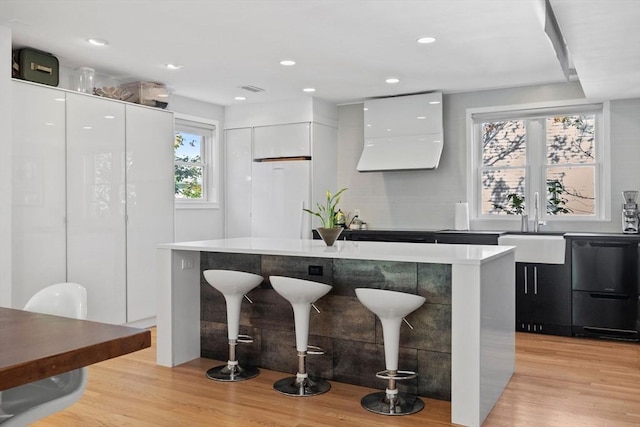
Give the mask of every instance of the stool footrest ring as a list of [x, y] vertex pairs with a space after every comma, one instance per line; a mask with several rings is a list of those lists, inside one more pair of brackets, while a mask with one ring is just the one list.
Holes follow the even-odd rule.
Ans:
[[381, 379], [390, 380], [394, 380], [398, 381], [407, 380], [413, 379], [417, 377], [417, 373], [412, 371], [403, 371], [399, 370], [392, 374], [390, 370], [385, 370], [376, 373], [376, 377]]
[[254, 342], [253, 337], [252, 337], [248, 335], [244, 335], [240, 334], [242, 335], [238, 335], [237, 342], [240, 343], [252, 343]]
[[320, 347], [311, 345], [308, 345], [307, 348], [307, 354], [310, 355], [321, 355], [325, 354], [325, 350]]

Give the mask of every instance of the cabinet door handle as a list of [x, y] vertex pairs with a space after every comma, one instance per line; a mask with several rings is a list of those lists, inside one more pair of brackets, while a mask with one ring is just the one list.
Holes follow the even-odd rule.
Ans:
[[524, 266], [524, 293], [525, 295], [528, 294], [528, 282], [527, 278], [528, 278], [527, 266]]
[[537, 273], [537, 266], [534, 266], [534, 294], [536, 294], [536, 296], [538, 292]]

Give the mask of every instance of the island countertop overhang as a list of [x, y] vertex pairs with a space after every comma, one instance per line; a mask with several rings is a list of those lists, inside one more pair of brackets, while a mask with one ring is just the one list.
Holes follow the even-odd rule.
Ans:
[[472, 265], [481, 265], [516, 251], [514, 246], [448, 244], [377, 242], [355, 241], [337, 241], [334, 246], [328, 247], [321, 240], [301, 239], [245, 238], [234, 238], [230, 239], [221, 239], [160, 244], [158, 248], [188, 251], [241, 253], [269, 255], [297, 256], [342, 259], [356, 259], [386, 261], [400, 261], [426, 263]]

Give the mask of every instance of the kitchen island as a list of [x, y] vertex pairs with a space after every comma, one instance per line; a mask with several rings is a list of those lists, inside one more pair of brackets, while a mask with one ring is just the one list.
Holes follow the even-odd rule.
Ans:
[[[460, 245], [338, 241], [332, 248], [317, 240], [240, 238], [159, 245], [158, 257], [157, 363], [164, 366], [175, 366], [202, 356], [205, 339], [209, 304], [200, 304], [209, 287], [202, 279], [201, 271], [210, 268], [224, 268], [256, 272], [268, 279], [269, 275], [286, 275], [333, 284], [333, 291], [317, 303], [323, 313], [312, 317], [310, 335], [330, 350], [322, 376], [334, 381], [357, 382], [361, 378], [373, 377], [370, 387], [383, 388], [374, 375], [384, 361], [372, 358], [382, 354], [381, 333], [376, 331], [375, 318], [358, 304], [353, 290], [357, 287], [375, 287], [417, 293], [427, 297], [427, 304], [407, 317], [417, 326], [415, 330], [402, 330], [400, 368], [418, 370], [419, 382], [414, 392], [431, 397], [431, 383], [447, 383], [435, 389], [433, 397], [452, 401], [452, 423], [473, 426], [481, 425], [513, 374], [515, 349], [515, 325], [514, 248], [509, 246]], [[271, 363], [282, 339], [287, 338], [293, 325], [291, 313], [278, 309], [275, 293], [266, 282], [258, 291], [253, 310], [240, 321], [260, 336], [257, 343], [264, 353], [256, 358], [265, 368], [286, 371]], [[280, 317], [288, 323], [289, 332], [273, 326]], [[367, 371], [348, 374], [359, 362]], [[224, 300], [218, 298], [217, 312], [224, 312]], [[354, 409], [360, 403], [354, 399]]]

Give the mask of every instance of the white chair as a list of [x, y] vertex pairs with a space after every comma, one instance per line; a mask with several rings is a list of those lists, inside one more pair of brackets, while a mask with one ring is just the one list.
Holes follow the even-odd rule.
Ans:
[[[84, 391], [87, 381], [87, 368], [85, 367], [6, 390], [0, 392], [0, 424], [4, 427], [23, 427], [54, 413], [62, 410], [79, 400]], [[73, 283], [58, 283], [43, 289], [30, 298], [24, 309], [35, 312], [79, 319], [86, 319], [87, 313], [87, 297], [86, 290], [83, 286]]]
[[377, 373], [375, 377], [387, 380], [387, 386], [385, 392], [377, 392], [369, 394], [361, 399], [361, 405], [366, 409], [372, 412], [385, 415], [408, 415], [424, 409], [424, 402], [416, 396], [398, 391], [396, 381], [413, 379], [418, 375], [414, 372], [398, 370], [400, 328], [405, 316], [419, 308], [425, 301], [425, 297], [401, 292], [366, 288], [356, 288], [355, 292], [357, 297], [362, 304], [379, 318], [382, 325], [385, 355], [386, 370]]
[[310, 380], [306, 368], [306, 354], [324, 354], [323, 350], [315, 346], [308, 345], [310, 311], [312, 306], [319, 312], [314, 306], [314, 302], [329, 292], [333, 286], [300, 279], [277, 276], [270, 276], [270, 282], [274, 290], [288, 301], [292, 306], [294, 314], [294, 319], [298, 360], [298, 371], [295, 377], [286, 377], [274, 383], [274, 389], [280, 393], [292, 396], [311, 396], [324, 393], [330, 389], [330, 383], [322, 379]]
[[241, 367], [236, 356], [236, 347], [238, 343], [252, 343], [251, 337], [239, 334], [240, 313], [242, 300], [246, 293], [263, 283], [263, 276], [247, 272], [227, 270], [205, 270], [203, 274], [208, 283], [215, 289], [222, 293], [226, 303], [229, 354], [227, 364], [210, 368], [205, 375], [211, 380], [230, 382], [240, 381], [252, 378], [258, 375], [260, 371], [257, 367], [247, 366]]

